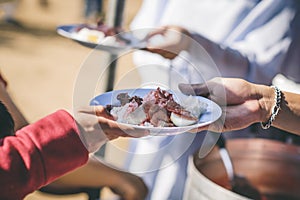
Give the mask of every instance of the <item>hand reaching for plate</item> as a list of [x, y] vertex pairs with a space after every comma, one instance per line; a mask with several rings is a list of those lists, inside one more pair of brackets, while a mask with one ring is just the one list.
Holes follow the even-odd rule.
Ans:
[[[179, 88], [182, 92], [186, 94], [203, 96], [208, 98], [216, 102], [222, 107], [223, 113], [222, 117], [218, 120], [209, 126], [199, 128], [197, 131], [200, 131], [209, 129], [215, 132], [223, 132], [241, 129], [247, 127], [253, 123], [266, 120], [260, 112], [262, 107], [261, 105], [264, 103], [262, 97], [258, 92], [259, 87], [254, 87], [254, 85], [248, 82], [241, 79], [227, 78], [228, 79], [215, 78], [203, 84], [180, 84]], [[263, 87], [268, 87], [266, 86], [260, 86]], [[273, 103], [271, 100], [271, 104]], [[272, 90], [271, 95], [272, 97]]]
[[141, 137], [149, 134], [147, 130], [137, 130], [132, 127], [124, 125], [121, 125], [115, 121], [113, 119], [111, 115], [107, 113], [106, 109], [102, 106], [96, 106], [92, 107], [88, 107], [82, 108], [77, 109], [74, 115], [77, 124], [80, 131], [80, 136], [82, 141], [88, 150], [90, 152], [94, 152], [106, 142], [117, 138], [121, 136], [124, 137], [132, 137], [132, 135], [137, 135]]

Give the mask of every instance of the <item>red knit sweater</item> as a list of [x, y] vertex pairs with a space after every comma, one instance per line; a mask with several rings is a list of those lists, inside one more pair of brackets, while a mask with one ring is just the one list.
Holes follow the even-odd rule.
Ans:
[[86, 163], [88, 158], [88, 152], [80, 140], [76, 124], [73, 118], [66, 111], [60, 110], [18, 131], [15, 136], [9, 136], [0, 140], [0, 199], [7, 200], [11, 199], [14, 200], [23, 199], [26, 195], [43, 186], [49, 183], [60, 176]]

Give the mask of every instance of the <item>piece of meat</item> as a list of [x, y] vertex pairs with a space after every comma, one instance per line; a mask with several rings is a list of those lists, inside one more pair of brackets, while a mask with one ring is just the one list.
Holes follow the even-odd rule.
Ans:
[[130, 98], [132, 98], [127, 94], [129, 93], [121, 93], [117, 95], [117, 100], [119, 100], [121, 105], [122, 106], [123, 106], [128, 103], [130, 102]]
[[[123, 118], [129, 122], [133, 124], [141, 124], [141, 125], [149, 123], [156, 127], [171, 127], [176, 126], [170, 117], [173, 112], [172, 118], [177, 120], [176, 121], [178, 125], [180, 121], [187, 122], [195, 122], [199, 119], [193, 116], [192, 116], [191, 112], [185, 109], [173, 99], [173, 95], [167, 91], [159, 88], [155, 90], [150, 91], [143, 99], [137, 96], [130, 97], [127, 93], [122, 93], [118, 94], [117, 98], [120, 102], [122, 106], [127, 106], [125, 114]], [[106, 108], [109, 109], [110, 107]]]
[[140, 106], [141, 104], [142, 106], [143, 100], [142, 98], [137, 96], [132, 96], [134, 97], [131, 97], [129, 101], [131, 102], [134, 101]]
[[148, 114], [148, 115], [150, 118], [150, 123], [157, 127], [161, 126], [165, 127], [168, 126], [172, 126], [170, 122], [170, 118], [168, 113], [166, 109], [156, 104], [153, 104], [150, 108]]

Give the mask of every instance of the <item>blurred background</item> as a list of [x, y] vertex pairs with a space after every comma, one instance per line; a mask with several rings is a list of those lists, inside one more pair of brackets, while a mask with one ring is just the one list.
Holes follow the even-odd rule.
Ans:
[[[33, 122], [46, 115], [60, 108], [71, 109], [74, 85], [78, 73], [80, 69], [81, 65], [92, 50], [77, 43], [61, 36], [56, 33], [56, 27], [60, 25], [84, 23], [88, 20], [84, 15], [84, 0], [18, 0], [13, 1], [0, 1], [0, 69], [2, 74], [9, 81], [8, 89], [16, 103], [29, 121]], [[126, 29], [139, 8], [142, 0], [127, 0], [124, 12], [124, 27]], [[26, 200], [43, 199], [87, 199], [86, 194], [71, 196], [64, 196], [46, 195], [40, 192], [36, 192], [26, 197]], [[134, 67], [129, 54], [119, 59], [116, 74], [116, 80], [123, 74], [130, 70]], [[103, 0], [104, 6], [107, 6], [108, 0]]]
[[[100, 18], [107, 15], [108, 11], [109, 3], [115, 0], [103, 0], [102, 12], [94, 14], [92, 10], [91, 16], [86, 13], [86, 2], [89, 0], [66, 0], [62, 1], [58, 0], [0, 0], [0, 68], [1, 74], [8, 80], [8, 89], [15, 102], [27, 118], [29, 122], [33, 122], [59, 109], [64, 108], [70, 110], [72, 109], [73, 100], [75, 100], [83, 98], [86, 104], [92, 97], [89, 95], [85, 94], [86, 90], [91, 90], [91, 88], [96, 96], [106, 91], [106, 85], [100, 83], [94, 91], [93, 88], [83, 86], [84, 92], [77, 97], [73, 99], [73, 95], [78, 91], [74, 90], [76, 81], [79, 73], [81, 69], [87, 69], [82, 66], [92, 66], [93, 68], [88, 68], [91, 75], [85, 76], [84, 83], [94, 83], [90, 80], [92, 75], [93, 75], [98, 78], [96, 72], [94, 75], [95, 70], [102, 71], [108, 64], [107, 53], [91, 49], [83, 46], [71, 40], [57, 34], [56, 28], [61, 25], [68, 25], [95, 22]], [[292, 26], [286, 26], [286, 24], [291, 22], [292, 17], [285, 17], [287, 12], [294, 15], [289, 3], [284, 1], [278, 1], [272, 5], [272, 1], [252, 1], [253, 5], [253, 9], [248, 9], [247, 1], [238, 1], [237, 7], [232, 7], [234, 1], [226, 1], [229, 9], [226, 10], [225, 14], [230, 12], [236, 8], [238, 8], [236, 12], [239, 13], [239, 7], [243, 8], [245, 7], [239, 5], [247, 4], [246, 9], [249, 15], [242, 16], [242, 23], [242, 28], [246, 27], [243, 23], [248, 22], [247, 19], [260, 19], [256, 12], [257, 11], [264, 13], [262, 8], [266, 8], [272, 14], [265, 14], [266, 21], [273, 19], [273, 13], [279, 21], [266, 23], [268, 28], [264, 27], [264, 22], [259, 26], [253, 30], [251, 29], [252, 23], [249, 23], [249, 33], [244, 35], [244, 31], [240, 31], [241, 24], [237, 23], [240, 26], [229, 28], [232, 27], [224, 28], [224, 27], [232, 23], [231, 19], [235, 18], [235, 15], [230, 15], [223, 20], [215, 26], [209, 26], [209, 25], [214, 23], [208, 23], [207, 18], [209, 17], [202, 17], [203, 21], [191, 20], [185, 12], [181, 12], [184, 4], [190, 5], [186, 8], [192, 10], [191, 15], [195, 13], [203, 13], [199, 18], [202, 16], [206, 16], [207, 13], [211, 13], [212, 18], [217, 21], [223, 17], [219, 15], [219, 9], [221, 9], [223, 4], [218, 4], [220, 7], [213, 9], [217, 14], [213, 12], [205, 12], [206, 7], [203, 7], [202, 12], [199, 12], [195, 2], [189, 4], [184, 1], [172, 1], [177, 2], [164, 8], [170, 11], [167, 15], [153, 2], [166, 2], [161, 0], [148, 0], [150, 6], [157, 6], [158, 11], [153, 12], [153, 14], [159, 14], [157, 18], [156, 26], [160, 23], [176, 23], [174, 24], [187, 23], [183, 21], [186, 20], [191, 23], [186, 24], [188, 26], [195, 26], [199, 27], [199, 35], [203, 34], [209, 36], [207, 39], [216, 37], [211, 41], [218, 40], [217, 38], [227, 38], [226, 40], [233, 49], [237, 48], [241, 53], [241, 58], [251, 58], [250, 64], [254, 62], [254, 72], [258, 69], [256, 63], [257, 62], [266, 67], [275, 65], [274, 72], [270, 73], [262, 73], [260, 77], [253, 77], [253, 81], [260, 78], [260, 81], [268, 83], [269, 81], [278, 86], [294, 92], [299, 91], [299, 85], [284, 76], [277, 76], [272, 80], [273, 76], [272, 73], [277, 72], [276, 65], [279, 71], [279, 65], [287, 67], [284, 71], [295, 80], [299, 80], [296, 73], [298, 68], [292, 69], [295, 66], [299, 66], [295, 63], [299, 61], [296, 53], [299, 48], [298, 44], [299, 40], [295, 40], [295, 46], [291, 45], [291, 53], [287, 59], [283, 59], [287, 55], [282, 55], [282, 64], [277, 64], [277, 52], [281, 59], [281, 53], [289, 52], [286, 45], [288, 41], [299, 33], [298, 27], [299, 21], [289, 24]], [[260, 170], [252, 170], [259, 174], [252, 177], [260, 177], [256, 180], [260, 180], [267, 183], [262, 177], [273, 177], [270, 180], [274, 181], [274, 185], [278, 187], [276, 176], [281, 181], [281, 175], [296, 187], [293, 187], [283, 183], [287, 190], [291, 189], [296, 191], [297, 185], [287, 178], [286, 172], [291, 172], [291, 177], [295, 180], [299, 180], [299, 176], [295, 176], [299, 162], [299, 151], [298, 147], [291, 147], [294, 154], [291, 154], [289, 149], [282, 146], [278, 142], [274, 148], [274, 144], [270, 144], [270, 150], [266, 149], [267, 140], [265, 140], [255, 145], [249, 145], [250, 149], [249, 150], [243, 141], [240, 146], [243, 151], [236, 150], [237, 154], [245, 156], [245, 160], [251, 161], [252, 165], [247, 163], [241, 166], [249, 167], [250, 171], [252, 166], [257, 167], [257, 163], [253, 161], [253, 157], [246, 157], [249, 155], [253, 156], [256, 151], [252, 149], [253, 147], [266, 151], [267, 159], [259, 154], [257, 154], [261, 160], [256, 161], [263, 164], [267, 161], [274, 161], [277, 165], [271, 162], [265, 167], [258, 167], [258, 169], [268, 169], [267, 172]], [[139, 87], [142, 81], [132, 61], [132, 54], [129, 53], [118, 58], [116, 73], [115, 85], [114, 89], [118, 89]], [[188, 156], [188, 152], [185, 156], [181, 156], [182, 160], [176, 160], [178, 164], [174, 165], [159, 176], [153, 178], [159, 180], [159, 185], [154, 180], [153, 185], [156, 184], [152, 189], [155, 197], [161, 195], [160, 191], [163, 190], [164, 194], [168, 194], [165, 189], [172, 185], [178, 185], [170, 190], [170, 194], [180, 193], [180, 190], [176, 190], [177, 186], [180, 186], [181, 182], [185, 177], [185, 173], [177, 173], [175, 177], [168, 174], [169, 171], [171, 175], [176, 172], [171, 171], [175, 168], [182, 169], [186, 166], [182, 164]], [[109, 163], [115, 166], [121, 166], [124, 162], [125, 156], [120, 155], [120, 151], [128, 149], [128, 139], [119, 139], [108, 143], [105, 150], [105, 160]], [[74, 195], [51, 195], [37, 191], [27, 196], [24, 200], [54, 200], [59, 199], [70, 200], [87, 200], [88, 198], [87, 194], [82, 193]], [[129, 30], [129, 25], [133, 19], [142, 4], [142, 0], [126, 0], [124, 11], [123, 26], [124, 30]], [[265, 135], [261, 133], [260, 124], [259, 129], [256, 127], [250, 127], [247, 133], [250, 133], [249, 137], [261, 137], [279, 139], [288, 143], [292, 142], [291, 136], [288, 135], [282, 139], [282, 133], [278, 131], [278, 138], [274, 129], [269, 129], [269, 133], [264, 131]], [[101, 191], [101, 200], [109, 200], [118, 199], [107, 188]], [[151, 77], [145, 70], [143, 79], [148, 78], [154, 79], [157, 85], [159, 72], [155, 71], [155, 64], [154, 66], [154, 71]], [[144, 26], [148, 26], [147, 22], [148, 14], [146, 17], [140, 16], [140, 20], [134, 25], [139, 28]], [[179, 69], [189, 69], [184, 66], [184, 63], [177, 62], [167, 62], [169, 68], [178, 65]], [[275, 33], [282, 33], [282, 36], [269, 38], [272, 40], [268, 41], [269, 31], [279, 31]], [[212, 167], [207, 167], [215, 174], [216, 170], [220, 174], [226, 172]], [[153, 55], [145, 59], [142, 56], [140, 63], [145, 64], [141, 61], [153, 60]], [[149, 161], [156, 160], [163, 162], [166, 157], [156, 157]], [[200, 182], [196, 178], [195, 186], [196, 192], [201, 191], [196, 188], [200, 186]], [[92, 57], [92, 52], [97, 54], [95, 62], [90, 62]], [[295, 168], [295, 171], [286, 168], [283, 164], [286, 164]], [[166, 73], [170, 74], [169, 71], [161, 70], [163, 78]], [[178, 79], [172, 74], [171, 74], [174, 84]], [[252, 58], [252, 52], [252, 47], [253, 49], [254, 55], [259, 55], [257, 58]], [[201, 64], [202, 57], [197, 53], [198, 60]], [[226, 71], [226, 66], [232, 63], [226, 64], [229, 59], [225, 59], [225, 67], [224, 71]], [[269, 157], [274, 150], [274, 160]], [[220, 62], [222, 65], [223, 61], [222, 56], [216, 56], [221, 60]], [[281, 11], [279, 12], [275, 9], [268, 9], [270, 5], [270, 8], [276, 7]], [[182, 76], [189, 75], [190, 72], [187, 70]], [[205, 1], [210, 8], [213, 3], [207, 3], [211, 1]], [[233, 31], [233, 34], [227, 35], [226, 31]], [[210, 193], [213, 195], [219, 191], [213, 188], [214, 192]], [[163, 69], [163, 64], [159, 64], [159, 69]], [[271, 80], [265, 80], [261, 78], [264, 76]], [[97, 177], [92, 176], [92, 180], [98, 180]], [[174, 178], [181, 174], [183, 178]], [[295, 19], [296, 20], [299, 15], [298, 10]], [[171, 177], [170, 181], [165, 177], [170, 176]], [[177, 13], [175, 18], [172, 12]], [[207, 29], [206, 26], [198, 25], [198, 24], [208, 25]], [[267, 2], [261, 7], [262, 2]], [[277, 24], [282, 22], [282, 27]], [[227, 52], [228, 51], [223, 51], [220, 55]], [[279, 169], [282, 174], [275, 170]], [[277, 160], [281, 157], [283, 161]], [[199, 177], [197, 176], [189, 175], [191, 177]], [[143, 14], [147, 14], [148, 12], [142, 12]], [[275, 45], [271, 49], [270, 45]], [[269, 60], [273, 62], [269, 65]], [[140, 70], [143, 65], [139, 65]], [[191, 169], [196, 171], [196, 167]], [[82, 179], [80, 179], [80, 183], [83, 183]], [[202, 188], [206, 191], [206, 186]], [[232, 56], [237, 55], [233, 52]], [[148, 10], [148, 7], [142, 7], [144, 8]], [[152, 144], [153, 140], [148, 143]], [[91, 8], [95, 8], [94, 4]], [[162, 18], [161, 14], [165, 14]], [[287, 65], [283, 63], [287, 61]], [[239, 74], [239, 70], [235, 73]], [[194, 147], [188, 143], [193, 149]], [[121, 184], [123, 186], [129, 184]], [[210, 32], [215, 34], [210, 35]], [[240, 42], [240, 37], [243, 38]], [[216, 55], [219, 55], [216, 50]], [[162, 61], [159, 58], [159, 63]], [[149, 65], [144, 65], [148, 68]], [[259, 74], [259, 69], [256, 74]], [[197, 170], [200, 171], [200, 166]], [[176, 8], [180, 11], [178, 12], [175, 8]], [[241, 20], [239, 17], [237, 21]], [[165, 140], [163, 142], [158, 144], [163, 144]], [[175, 184], [171, 183], [173, 180]], [[280, 197], [277, 199], [284, 199]], [[169, 181], [170, 183], [164, 184]], [[219, 32], [214, 30], [220, 30]], [[215, 45], [213, 42], [211, 45]], [[251, 72], [253, 70], [247, 70]], [[251, 142], [251, 140], [245, 139]], [[148, 164], [148, 162], [142, 164]], [[234, 63], [235, 59], [232, 60]], [[259, 153], [262, 151], [257, 151]]]

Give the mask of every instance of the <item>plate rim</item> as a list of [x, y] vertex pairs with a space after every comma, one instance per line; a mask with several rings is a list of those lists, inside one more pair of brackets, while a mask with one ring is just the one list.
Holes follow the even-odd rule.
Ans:
[[66, 31], [75, 28], [78, 26], [85, 25], [85, 23], [80, 23], [78, 24], [69, 24], [61, 25], [57, 26], [56, 31], [58, 34], [64, 37], [72, 40], [79, 43], [84, 46], [90, 48], [100, 50], [107, 51], [111, 53], [117, 54], [121, 52], [123, 52], [130, 49], [132, 47], [128, 45], [121, 46], [105, 45], [102, 43], [95, 43], [78, 39], [78, 38], [73, 37], [71, 32], [70, 31]]

